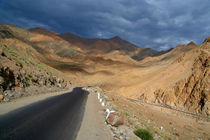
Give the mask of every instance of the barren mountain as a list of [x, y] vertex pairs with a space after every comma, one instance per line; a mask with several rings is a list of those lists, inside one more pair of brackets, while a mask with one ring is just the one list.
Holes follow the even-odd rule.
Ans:
[[17, 39], [13, 33], [7, 29], [3, 26], [0, 26], [0, 102], [7, 102], [13, 99], [34, 94], [43, 93], [61, 90], [68, 87], [71, 83], [69, 78], [64, 78], [64, 75], [60, 72], [53, 68], [40, 62], [45, 58], [29, 45], [22, 41]]
[[140, 65], [144, 67], [130, 69], [118, 74], [113, 78], [108, 79], [106, 84], [103, 85], [105, 89], [118, 94], [125, 97], [130, 98], [137, 99], [146, 102], [160, 104], [178, 109], [209, 116], [210, 111], [209, 106], [210, 93], [209, 88], [210, 83], [209, 82], [210, 77], [209, 70], [210, 72], [209, 57], [210, 49], [209, 38], [207, 38], [202, 44], [198, 46], [190, 44], [186, 45], [179, 46], [174, 49], [170, 52], [161, 56], [143, 60]]
[[[0, 38], [1, 36], [1, 43], [9, 48], [34, 59], [39, 63], [44, 63], [58, 70], [63, 72], [71, 78], [73, 83], [77, 85], [97, 85], [109, 92], [122, 97], [137, 99], [144, 102], [159, 104], [190, 112], [201, 114], [205, 116], [209, 116], [209, 46], [209, 37], [199, 46], [192, 42], [186, 45], [180, 45], [170, 51], [162, 53], [146, 48], [140, 48], [118, 37], [116, 37], [109, 39], [89, 39], [80, 37], [69, 33], [60, 35], [57, 33], [39, 28], [29, 30], [10, 25], [1, 25]], [[136, 61], [136, 60], [144, 59], [140, 61]]]
[[79, 47], [75, 46], [59, 37], [56, 33], [46, 30], [40, 28], [36, 29], [29, 30], [21, 28], [16, 26], [10, 25], [1, 25], [1, 42], [11, 48], [27, 56], [32, 57], [37, 60], [53, 67], [59, 70], [68, 71], [71, 75], [77, 79], [75, 73], [85, 74], [86, 75], [90, 75], [98, 73], [110, 73], [105, 70], [95, 69], [95, 65], [101, 65], [107, 67], [110, 65], [129, 63], [125, 58], [128, 58], [136, 62], [127, 56], [119, 54], [123, 59], [112, 59], [111, 57], [107, 57], [102, 55], [88, 55], [83, 52]]
[[122, 39], [118, 36], [112, 37], [114, 38], [107, 39], [91, 38], [93, 39], [88, 38], [84, 38], [71, 33], [60, 34], [59, 36], [82, 49], [83, 50], [87, 53], [92, 54], [105, 54], [114, 51], [118, 51], [123, 55], [128, 55], [134, 59], [136, 60], [140, 60], [148, 56], [157, 56], [162, 54], [166, 52], [159, 52], [149, 48], [140, 48], [137, 46], [129, 42]]
[[[147, 57], [136, 65], [136, 67], [126, 67], [129, 69], [122, 69], [127, 66], [119, 67], [118, 68], [124, 71], [118, 72], [113, 66], [110, 70], [114, 75], [103, 77], [103, 80], [95, 80], [99, 84], [101, 84], [103, 88], [110, 92], [129, 98], [133, 98], [147, 102], [160, 104], [182, 110], [209, 116], [209, 89], [209, 64], [207, 64], [209, 59], [209, 51], [208, 38], [206, 41], [200, 45], [197, 46], [195, 43], [191, 42], [186, 45], [180, 45], [168, 52], [163, 53], [163, 55], [149, 58], [148, 56], [154, 56], [153, 50], [149, 49], [141, 49], [141, 52], [146, 52], [142, 54], [138, 53], [139, 57], [142, 58]], [[117, 46], [113, 45], [114, 43], [120, 46], [124, 47], [127, 42], [122, 41], [119, 37], [115, 37], [107, 40], [102, 39], [86, 39], [70, 34], [60, 35], [67, 40], [81, 46], [80, 47], [84, 49], [85, 47], [92, 51], [93, 51], [97, 48], [93, 46], [104, 46], [100, 48], [104, 50], [99, 53], [104, 53], [109, 52], [109, 48], [105, 45], [107, 42], [115, 47], [111, 49], [116, 50], [111, 53], [106, 54], [106, 57], [110, 57], [116, 60], [122, 59], [119, 55], [120, 52], [125, 51], [129, 52], [130, 54], [134, 51], [139, 50], [134, 47], [131, 49], [124, 48], [119, 51]], [[94, 77], [93, 81], [98, 77]], [[77, 44], [78, 42], [83, 44]], [[132, 56], [133, 59], [136, 56]], [[132, 63], [128, 58], [128, 60]]]
[[[72, 85], [77, 86], [96, 86], [100, 87], [109, 99], [120, 108], [125, 108], [136, 117], [146, 117], [148, 122], [152, 120], [157, 124], [165, 127], [172, 133], [176, 136], [181, 133], [180, 139], [190, 139], [195, 137], [206, 138], [210, 137], [207, 133], [209, 130], [208, 122], [202, 123], [196, 121], [189, 127], [188, 123], [193, 121], [185, 118], [180, 119], [176, 113], [175, 115], [170, 112], [175, 109], [183, 112], [193, 114], [203, 118], [209, 118], [210, 112], [210, 80], [210, 36], [202, 44], [198, 45], [192, 42], [186, 44], [179, 45], [173, 49], [162, 52], [158, 52], [149, 48], [140, 48], [118, 37], [107, 39], [91, 39], [83, 38], [73, 34], [60, 34], [40, 28], [30, 29], [30, 30], [11, 25], [0, 25], [0, 26], [0, 102], [6, 102], [16, 98], [33, 94], [62, 90]], [[156, 108], [161, 106], [161, 110]], [[176, 125], [177, 130], [173, 129]], [[165, 111], [166, 108], [171, 111]]]

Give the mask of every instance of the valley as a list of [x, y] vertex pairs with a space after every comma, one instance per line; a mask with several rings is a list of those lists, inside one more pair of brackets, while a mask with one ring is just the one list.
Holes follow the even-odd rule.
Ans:
[[[164, 139], [209, 139], [210, 125], [210, 53], [210, 37], [207, 37], [201, 44], [197, 45], [191, 41], [187, 44], [182, 44], [170, 50], [158, 52], [149, 48], [140, 48], [133, 44], [124, 40], [117, 36], [109, 39], [89, 38], [83, 38], [70, 33], [60, 34], [40, 28], [27, 29], [12, 25], [4, 24], [0, 24], [0, 31], [0, 102], [5, 103], [26, 96], [40, 94], [44, 92], [59, 91], [63, 91], [73, 87], [84, 87], [91, 86], [100, 88], [108, 98], [113, 105], [120, 111], [125, 112], [136, 119], [153, 133], [158, 133]], [[164, 131], [158, 129], [164, 127]], [[181, 112], [188, 112], [188, 114]]]

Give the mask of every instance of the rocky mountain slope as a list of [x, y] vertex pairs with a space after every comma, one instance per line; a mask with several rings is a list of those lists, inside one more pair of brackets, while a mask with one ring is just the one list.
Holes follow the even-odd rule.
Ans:
[[[20, 53], [27, 57], [31, 57], [40, 63], [43, 63], [55, 68], [55, 69], [67, 72], [74, 80], [72, 81], [80, 81], [77, 74], [88, 75], [93, 75], [97, 74], [102, 75], [106, 74], [110, 75], [111, 72], [108, 72], [107, 69], [105, 71], [104, 67], [108, 67], [114, 65], [126, 65], [131, 62], [135, 63], [135, 60], [134, 60], [128, 56], [123, 55], [119, 53], [120, 59], [112, 59], [112, 57], [108, 57], [104, 55], [89, 55], [83, 52], [79, 47], [75, 46], [59, 37], [56, 33], [47, 30], [41, 29], [33, 29], [29, 30], [12, 25], [2, 24], [4, 25], [0, 25], [1, 43], [9, 48], [13, 49], [19, 53]], [[124, 58], [129, 58], [130, 61], [128, 61]]]
[[[205, 116], [209, 116], [210, 110], [209, 104], [210, 98], [209, 84], [210, 75], [209, 73], [210, 69], [209, 64], [210, 52], [210, 48], [209, 37], [200, 45], [196, 46], [193, 42], [186, 45], [180, 45], [168, 53], [157, 57], [146, 58], [145, 60], [140, 61], [139, 66], [143, 66], [142, 67], [130, 69], [118, 74], [113, 78], [107, 79], [107, 83], [103, 85], [103, 88], [110, 92], [112, 92], [124, 97], [133, 99], [137, 99], [140, 101], [150, 103], [160, 104], [167, 107], [171, 107], [177, 109], [197, 114], [201, 114]], [[112, 85], [111, 87], [108, 85]]]
[[55, 91], [62, 90], [66, 88], [71, 84], [69, 79], [65, 79], [60, 72], [53, 68], [40, 62], [39, 60], [43, 60], [45, 58], [29, 45], [15, 37], [15, 35], [10, 31], [8, 29], [1, 26], [0, 29], [0, 102], [6, 102], [19, 97], [42, 93], [50, 92]]
[[[166, 88], [165, 90], [160, 89], [156, 91], [155, 92], [156, 98], [156, 102], [161, 103], [163, 103], [170, 106], [181, 109], [185, 108], [185, 110], [196, 113], [196, 114], [200, 114], [209, 116], [210, 114], [210, 92], [209, 87], [210, 83], [209, 79], [210, 79], [210, 48], [209, 43], [208, 43], [210, 40], [206, 40], [200, 47], [200, 50], [193, 50], [199, 52], [199, 55], [193, 60], [193, 64], [190, 73], [191, 71], [190, 75], [178, 81], [172, 86], [170, 88]], [[185, 56], [182, 56], [177, 60], [179, 64], [183, 60]]]

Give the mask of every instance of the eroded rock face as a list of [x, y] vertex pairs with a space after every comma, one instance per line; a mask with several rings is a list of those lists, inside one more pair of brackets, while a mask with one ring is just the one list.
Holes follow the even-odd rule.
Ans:
[[[199, 58], [195, 61], [192, 75], [189, 78], [186, 84], [185, 93], [186, 91], [189, 95], [184, 104], [184, 106], [188, 108], [191, 111], [196, 110], [196, 112], [201, 113], [205, 115], [210, 115], [210, 108], [209, 104], [210, 98], [210, 75], [210, 58], [208, 53], [202, 52], [202, 53]], [[189, 90], [187, 87], [190, 87]]]
[[170, 106], [195, 113], [199, 113], [203, 115], [208, 116], [210, 115], [210, 58], [208, 50], [204, 49], [200, 51], [202, 52], [201, 53], [197, 59], [195, 59], [194, 64], [192, 70], [192, 74], [187, 78], [181, 80], [176, 83], [173, 87], [165, 89], [165, 90], [160, 89], [155, 91], [156, 98], [155, 102], [158, 103], [164, 104]]
[[10, 38], [15, 37], [11, 34], [12, 33], [6, 30], [1, 30], [0, 28], [0, 39], [6, 38]]
[[107, 123], [113, 126], [117, 126], [115, 127], [122, 125], [126, 123], [126, 119], [127, 120], [125, 115], [119, 112], [111, 112], [106, 121]]
[[57, 89], [63, 89], [67, 87], [68, 86], [68, 82], [63, 79], [59, 78], [48, 72], [44, 70], [39, 69], [35, 67], [29, 63], [26, 64], [25, 62], [19, 62], [20, 60], [16, 58], [17, 59], [13, 59], [9, 53], [8, 54], [7, 56], [2, 56], [2, 58], [0, 62], [0, 101], [8, 102], [10, 100], [31, 94], [35, 94], [39, 92], [36, 91], [31, 89], [37, 89], [33, 87], [38, 87], [42, 88], [45, 87], [51, 89], [51, 88], [55, 89], [57, 86]]
[[15, 79], [13, 71], [7, 67], [1, 67], [0, 70], [0, 78], [1, 76], [0, 80], [0, 84], [3, 89], [3, 90], [10, 89], [15, 85]]
[[10, 38], [14, 37], [14, 34], [13, 36], [12, 31], [9, 30], [6, 26], [2, 25], [0, 27], [0, 39], [6, 38]]

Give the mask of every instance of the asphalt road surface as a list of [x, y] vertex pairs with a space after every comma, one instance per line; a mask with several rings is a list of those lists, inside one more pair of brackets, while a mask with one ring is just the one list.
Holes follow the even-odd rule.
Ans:
[[76, 139], [76, 137], [82, 121], [86, 103], [88, 95], [88, 92], [83, 90], [80, 88], [75, 88], [73, 91], [65, 94], [49, 98], [45, 100], [37, 102], [27, 106], [8, 113], [0, 116], [0, 140], [72, 140]]

